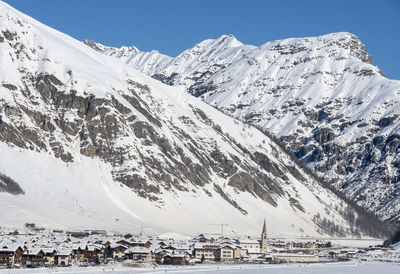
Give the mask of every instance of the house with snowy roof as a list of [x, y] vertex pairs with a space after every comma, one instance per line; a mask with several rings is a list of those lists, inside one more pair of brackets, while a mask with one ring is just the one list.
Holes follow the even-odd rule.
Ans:
[[117, 243], [111, 244], [107, 247], [107, 249], [111, 250], [112, 258], [115, 259], [123, 259], [125, 257], [125, 253], [124, 253], [128, 248], [129, 247], [121, 244]]
[[54, 259], [55, 259], [56, 249], [54, 248], [42, 248], [42, 249], [45, 254], [44, 258], [45, 260], [45, 265], [48, 266], [53, 266], [55, 264]]
[[265, 253], [264, 251], [259, 248], [247, 248], [242, 251], [242, 254], [245, 253], [245, 256], [242, 256], [248, 259], [248, 261], [254, 262], [261, 258]]
[[139, 239], [133, 241], [131, 241], [130, 246], [131, 247], [137, 247], [135, 246], [139, 247], [150, 248], [150, 247], [152, 244], [149, 240]]
[[250, 239], [246, 238], [248, 239], [239, 239], [239, 246], [243, 249], [245, 250], [250, 249], [259, 249], [261, 245], [260, 240], [254, 239]]
[[22, 255], [24, 251], [22, 247], [18, 245], [3, 245], [0, 249], [0, 265], [5, 265], [20, 264], [22, 260]]
[[165, 264], [172, 265], [184, 265], [188, 264], [188, 261], [190, 257], [186, 254], [176, 254], [170, 253], [172, 254], [166, 254], [163, 259], [163, 263]]
[[85, 243], [80, 243], [78, 244], [74, 244], [72, 247], [74, 258], [75, 261], [82, 262], [86, 263], [95, 262], [101, 259], [104, 255], [103, 249], [104, 249], [102, 245], [91, 244]]
[[215, 243], [211, 244], [207, 243], [195, 243], [193, 248], [194, 250], [194, 257], [197, 259], [204, 261], [204, 260], [209, 261], [236, 261], [240, 260], [240, 247], [235, 244], [219, 244]]
[[316, 255], [307, 254], [295, 253], [276, 253], [274, 254], [269, 254], [273, 257], [273, 261], [278, 262], [282, 262], [299, 263], [303, 263], [307, 262], [308, 263], [313, 262], [317, 262], [319, 261], [319, 257]]
[[35, 267], [44, 265], [46, 260], [45, 257], [45, 252], [39, 247], [32, 247], [34, 248], [29, 248], [24, 251], [22, 255], [22, 259], [21, 261], [22, 265], [29, 266], [33, 266]]
[[139, 246], [135, 246], [127, 249], [124, 251], [125, 257], [126, 259], [130, 259], [136, 261], [142, 260], [147, 261], [148, 261], [152, 260], [153, 256], [153, 252], [149, 249], [144, 247]]
[[72, 264], [72, 261], [73, 253], [72, 249], [60, 249], [62, 250], [58, 250], [55, 255], [54, 258], [55, 265], [60, 266], [68, 266]]
[[194, 238], [194, 242], [195, 241], [202, 243], [212, 243], [216, 240], [214, 239], [218, 239], [219, 236], [215, 235], [205, 234], [199, 234], [198, 236]]

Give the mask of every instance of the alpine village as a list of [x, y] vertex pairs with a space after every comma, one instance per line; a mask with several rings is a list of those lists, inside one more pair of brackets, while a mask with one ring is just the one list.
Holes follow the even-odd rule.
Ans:
[[242, 264], [263, 264], [335, 262], [355, 260], [364, 261], [377, 261], [400, 262], [400, 251], [390, 246], [377, 245], [366, 248], [348, 248], [332, 245], [331, 241], [313, 240], [292, 241], [277, 239], [272, 239], [268, 237], [266, 222], [264, 219], [260, 238], [242, 237], [228, 237], [223, 235], [224, 224], [221, 224], [221, 234], [200, 234], [190, 239], [184, 240], [165, 239], [158, 237], [128, 234], [123, 235], [111, 234], [104, 230], [66, 231], [58, 230], [48, 231], [43, 228], [38, 228], [32, 223], [27, 223], [25, 229], [21, 232], [17, 230], [12, 231], [2, 230], [0, 236], [0, 268], [19, 268], [54, 267], [112, 265], [117, 263], [132, 267], [154, 267], [158, 265], [186, 265], [207, 263]]

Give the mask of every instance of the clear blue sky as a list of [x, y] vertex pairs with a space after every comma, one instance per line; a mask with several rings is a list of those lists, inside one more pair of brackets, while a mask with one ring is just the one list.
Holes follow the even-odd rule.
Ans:
[[145, 51], [155, 49], [162, 53], [173, 56], [207, 38], [216, 38], [223, 34], [233, 34], [243, 43], [255, 45], [278, 39], [320, 35], [332, 32], [347, 31], [357, 35], [366, 46], [373, 59], [373, 64], [378, 66], [389, 78], [400, 79], [400, 1], [394, 0], [282, 0], [239, 0], [145, 0], [139, 1], [125, 0], [4, 0], [21, 11], [50, 26], [81, 40], [86, 38], [111, 46], [134, 45]]

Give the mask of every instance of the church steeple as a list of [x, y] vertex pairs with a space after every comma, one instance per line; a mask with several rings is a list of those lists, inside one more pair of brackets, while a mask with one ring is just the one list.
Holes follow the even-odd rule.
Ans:
[[264, 222], [262, 231], [262, 235], [265, 233], [267, 233], [266, 228], [266, 221], [264, 217]]
[[264, 217], [264, 222], [262, 231], [261, 236], [261, 249], [263, 252], [267, 252], [268, 250], [268, 237], [266, 225], [266, 221]]

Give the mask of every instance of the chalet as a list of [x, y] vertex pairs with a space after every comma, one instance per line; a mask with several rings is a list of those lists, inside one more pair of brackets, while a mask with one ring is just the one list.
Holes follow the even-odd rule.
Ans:
[[130, 243], [130, 247], [137, 247], [150, 248], [151, 244], [151, 242], [147, 240], [148, 241], [140, 240], [135, 240], [137, 241], [133, 241]]
[[128, 248], [127, 246], [116, 243], [114, 244], [109, 245], [109, 247], [112, 251], [112, 258], [115, 259], [123, 259], [125, 257], [125, 253], [124, 253]]
[[55, 254], [54, 259], [55, 265], [60, 266], [68, 266], [72, 264], [72, 257], [73, 251], [70, 249], [63, 249], [61, 250], [60, 250]]
[[221, 263], [222, 262], [233, 261], [234, 259], [234, 253], [236, 246], [228, 245], [224, 245], [220, 247], [220, 255], [219, 255]]
[[53, 248], [42, 248], [42, 249], [45, 254], [44, 258], [45, 260], [45, 265], [48, 266], [52, 266], [56, 263], [54, 262], [56, 250]]
[[15, 264], [20, 264], [22, 261], [22, 255], [24, 252], [24, 248], [18, 245], [5, 245], [7, 246], [3, 246], [0, 250], [0, 265]]
[[[218, 241], [218, 245], [219, 244], [221, 249], [225, 247], [228, 247], [233, 249], [233, 255], [231, 259], [235, 261], [239, 261], [241, 257], [241, 252], [242, 248], [238, 245], [236, 241], [228, 240], [221, 240], [223, 241]], [[229, 253], [226, 249], [225, 251], [225, 255], [227, 255]], [[221, 253], [221, 255], [221, 260], [223, 257]]]
[[73, 245], [72, 249], [73, 251], [74, 258], [73, 259], [78, 262], [82, 262], [86, 263], [95, 262], [99, 260], [104, 255], [102, 246], [100, 245], [90, 244], [92, 245], [85, 244], [81, 244], [79, 245]]
[[87, 248], [86, 244], [75, 244], [72, 246], [73, 256], [74, 261], [79, 262], [84, 262], [85, 260], [85, 249]]
[[187, 264], [188, 258], [189, 258], [187, 255], [183, 254], [168, 254], [164, 256], [163, 262], [164, 264], [175, 265], [183, 265]]
[[14, 250], [3, 247], [5, 248], [0, 249], [0, 265], [11, 265], [13, 260], [14, 254]]
[[167, 246], [167, 243], [164, 241], [160, 241], [157, 243], [155, 244], [161, 248]]
[[209, 235], [199, 234], [194, 240], [201, 243], [213, 243], [215, 241], [216, 237]]
[[94, 262], [98, 263], [99, 261], [104, 259], [104, 246], [97, 244], [91, 244], [89, 245], [88, 246], [87, 253], [85, 254], [89, 262]]
[[137, 261], [142, 260], [148, 261], [152, 259], [152, 253], [150, 250], [150, 249], [138, 246], [137, 246], [126, 249], [124, 252], [125, 256], [125, 258]]
[[126, 240], [120, 240], [115, 243], [126, 247], [128, 247], [126, 248], [133, 247], [132, 243]]
[[217, 244], [199, 243], [195, 243], [194, 248], [194, 257], [197, 259], [204, 261], [204, 260], [209, 261], [219, 261], [220, 259], [220, 246]]
[[22, 255], [22, 265], [23, 265], [31, 267], [43, 266], [44, 265], [46, 260], [45, 257], [45, 252], [40, 248], [27, 248]]
[[155, 260], [157, 264], [163, 264], [164, 262], [164, 257], [167, 255], [171, 253], [171, 252], [168, 251], [163, 249], [157, 249], [156, 251], [155, 249], [154, 256]]
[[6, 265], [19, 264], [22, 262], [22, 258], [23, 250], [20, 246], [2, 246], [4, 247], [0, 248], [0, 265]]

